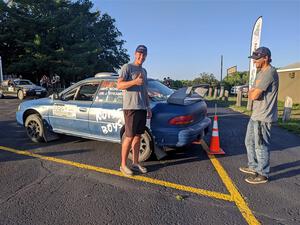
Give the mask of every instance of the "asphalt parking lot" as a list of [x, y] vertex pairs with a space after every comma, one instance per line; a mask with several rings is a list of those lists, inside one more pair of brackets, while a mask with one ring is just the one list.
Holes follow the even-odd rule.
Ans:
[[[31, 143], [24, 129], [16, 125], [15, 114], [19, 101], [18, 99], [0, 99], [0, 203], [0, 224], [260, 224], [300, 224], [300, 137], [279, 128], [274, 128], [272, 143], [270, 183], [254, 186], [244, 182], [245, 175], [238, 172], [238, 167], [246, 164], [244, 141], [248, 117], [228, 109], [219, 109], [219, 129], [221, 145], [225, 152], [225, 156], [208, 156], [201, 145], [197, 144], [168, 153], [167, 157], [160, 161], [153, 159], [145, 163], [149, 171], [146, 175], [129, 178], [123, 177], [118, 170], [120, 159], [120, 145], [65, 136], [56, 141], [41, 144]], [[213, 107], [208, 109], [212, 116]]]

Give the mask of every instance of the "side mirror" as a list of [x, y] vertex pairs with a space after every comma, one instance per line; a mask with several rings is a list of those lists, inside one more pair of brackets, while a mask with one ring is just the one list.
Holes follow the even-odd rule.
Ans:
[[53, 98], [54, 100], [58, 100], [59, 98], [59, 97], [58, 93], [54, 92], [56, 93], [53, 93]]

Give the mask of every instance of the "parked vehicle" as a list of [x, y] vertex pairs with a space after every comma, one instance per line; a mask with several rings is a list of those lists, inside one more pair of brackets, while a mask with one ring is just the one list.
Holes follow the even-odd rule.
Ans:
[[4, 98], [6, 96], [12, 96], [17, 97], [21, 100], [27, 97], [45, 97], [47, 93], [46, 89], [40, 86], [38, 86], [34, 84], [29, 80], [23, 79], [14, 79], [12, 80], [5, 80], [1, 83], [0, 88], [0, 98]]
[[[91, 139], [108, 141], [113, 142], [120, 142], [124, 136], [124, 121], [122, 107], [123, 95], [123, 91], [116, 88], [118, 75], [110, 73], [99, 73], [94, 77], [83, 80], [75, 84], [58, 94], [54, 94], [46, 98], [27, 101], [20, 104], [16, 113], [16, 118], [18, 123], [26, 128], [28, 137], [34, 142], [50, 141], [55, 133], [66, 134]], [[194, 141], [202, 138], [208, 130], [211, 121], [207, 116], [207, 105], [201, 96], [194, 92], [192, 87], [180, 89], [175, 92], [158, 81], [153, 79], [148, 79], [148, 93], [153, 114], [152, 120], [147, 120], [147, 128], [145, 132], [142, 136], [139, 161], [145, 161], [150, 157], [156, 147], [163, 149], [166, 147], [180, 147], [188, 145]]]
[[233, 95], [237, 95], [237, 93], [239, 90], [242, 91], [242, 95], [245, 97], [248, 97], [249, 85], [245, 84], [247, 85], [242, 85], [234, 86], [231, 88], [230, 93]]

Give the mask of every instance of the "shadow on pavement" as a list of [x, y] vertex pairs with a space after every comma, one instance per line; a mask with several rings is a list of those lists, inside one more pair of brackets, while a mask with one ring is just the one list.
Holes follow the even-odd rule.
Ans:
[[299, 175], [300, 173], [300, 160], [297, 160], [297, 161], [286, 163], [281, 164], [273, 167], [271, 167], [271, 172], [273, 175], [269, 178], [272, 180], [277, 180], [285, 178], [287, 178]]

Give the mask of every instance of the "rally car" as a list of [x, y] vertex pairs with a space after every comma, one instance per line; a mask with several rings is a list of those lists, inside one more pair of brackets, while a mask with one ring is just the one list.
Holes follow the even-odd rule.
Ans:
[[[38, 99], [24, 102], [20, 104], [16, 113], [16, 118], [18, 123], [26, 128], [28, 137], [34, 142], [50, 141], [55, 138], [56, 133], [71, 135], [91, 139], [115, 142], [121, 142], [124, 135], [124, 120], [122, 108], [123, 95], [123, 91], [116, 88], [118, 75], [111, 73], [99, 73], [94, 77], [80, 81], [58, 94], [55, 93], [47, 98]], [[147, 119], [147, 128], [145, 132], [142, 136], [139, 161], [144, 161], [148, 159], [154, 151], [158, 155], [158, 149], [163, 150], [167, 147], [175, 148], [188, 145], [195, 141], [200, 140], [207, 131], [211, 121], [207, 116], [207, 106], [204, 100], [198, 93], [204, 93], [196, 90], [192, 87], [179, 89], [175, 92], [164, 85], [157, 80], [152, 79], [148, 79], [148, 93], [153, 114], [151, 120]]]
[[47, 93], [46, 89], [40, 86], [38, 86], [34, 84], [29, 80], [25, 79], [12, 79], [10, 80], [4, 80], [0, 85], [0, 98], [4, 98], [6, 96], [12, 96], [17, 97], [21, 100], [22, 100], [27, 97], [45, 97]]

